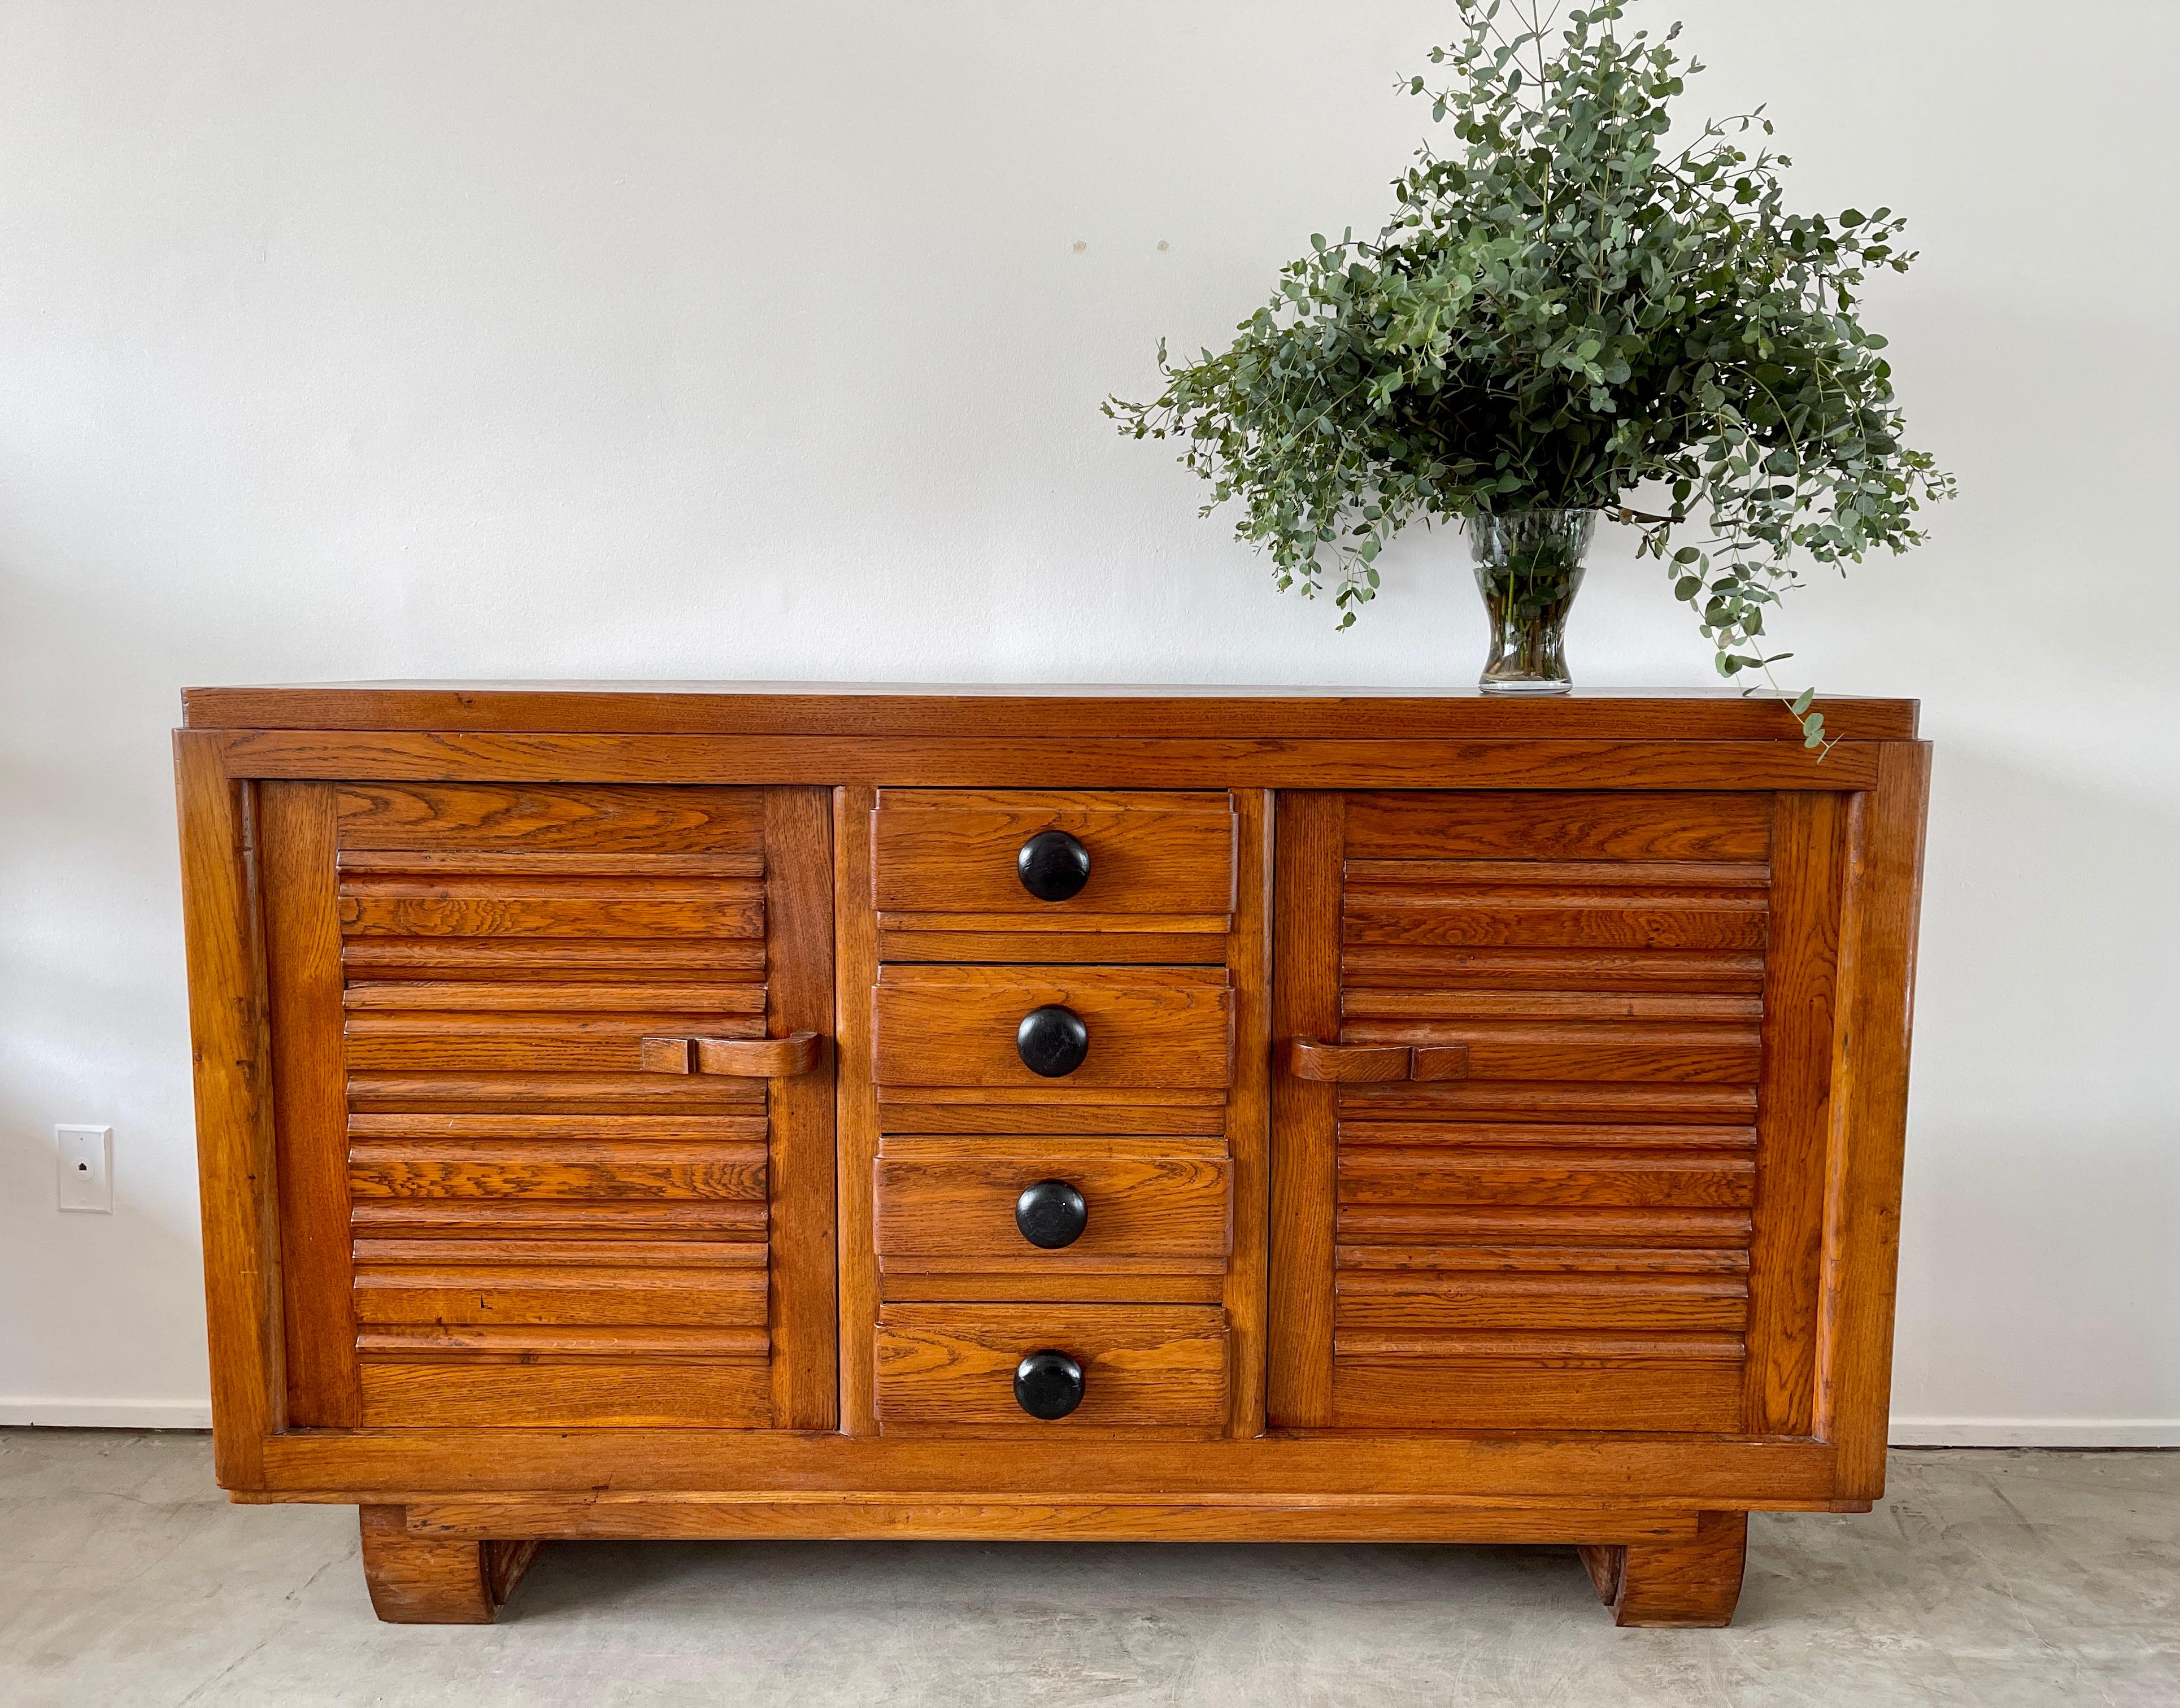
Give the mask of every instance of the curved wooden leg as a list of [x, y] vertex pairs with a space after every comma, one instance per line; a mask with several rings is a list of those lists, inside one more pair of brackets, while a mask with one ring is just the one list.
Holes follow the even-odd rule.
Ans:
[[1610, 1607], [1616, 1599], [1627, 1549], [1624, 1545], [1577, 1545], [1577, 1553], [1590, 1578], [1600, 1601]]
[[1616, 1626], [1643, 1628], [1718, 1628], [1730, 1624], [1738, 1600], [1745, 1568], [1747, 1514], [1742, 1511], [1700, 1513], [1695, 1537], [1682, 1542], [1581, 1546], [1579, 1552], [1601, 1601], [1611, 1608]]
[[396, 1506], [359, 1507], [362, 1560], [372, 1602], [378, 1617], [387, 1623], [486, 1624], [491, 1623], [536, 1555], [537, 1541], [439, 1540], [415, 1535], [407, 1530], [405, 1508]]

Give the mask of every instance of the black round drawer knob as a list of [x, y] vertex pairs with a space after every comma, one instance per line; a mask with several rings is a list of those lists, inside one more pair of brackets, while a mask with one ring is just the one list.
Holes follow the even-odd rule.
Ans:
[[1015, 1394], [1022, 1409], [1036, 1419], [1052, 1420], [1065, 1417], [1081, 1405], [1085, 1392], [1084, 1371], [1077, 1360], [1059, 1350], [1047, 1349], [1032, 1353], [1020, 1362], [1015, 1377]]
[[1062, 1005], [1048, 1005], [1036, 1008], [1024, 1017], [1017, 1030], [1017, 1053], [1026, 1067], [1043, 1078], [1061, 1078], [1076, 1071], [1087, 1057], [1090, 1037], [1083, 1020], [1071, 1009]]
[[1015, 1220], [1021, 1236], [1032, 1245], [1047, 1250], [1067, 1247], [1078, 1239], [1087, 1228], [1089, 1210], [1083, 1196], [1071, 1184], [1054, 1178], [1033, 1184], [1021, 1193], [1016, 1207]]
[[1031, 837], [1019, 849], [1017, 865], [1021, 882], [1030, 895], [1043, 901], [1057, 902], [1071, 898], [1083, 889], [1091, 873], [1091, 856], [1087, 848], [1075, 837], [1061, 831], [1048, 830]]

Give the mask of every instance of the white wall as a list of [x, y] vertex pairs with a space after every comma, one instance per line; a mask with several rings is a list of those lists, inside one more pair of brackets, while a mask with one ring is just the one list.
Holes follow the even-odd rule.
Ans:
[[[8, 0], [0, 6], [0, 1419], [188, 1420], [205, 1392], [184, 1003], [166, 737], [182, 684], [391, 676], [862, 678], [1409, 684], [1472, 680], [1482, 630], [1456, 539], [1418, 535], [1389, 558], [1390, 596], [1340, 638], [1325, 608], [1280, 599], [1161, 450], [1115, 437], [1096, 402], [1151, 387], [1153, 343], [1219, 340], [1311, 231], [1374, 226], [1426, 114], [1390, 87], [1451, 25], [1447, 5], [1297, 0], [756, 3]], [[2180, 55], [2180, 8], [2121, 0], [2067, 16], [2023, 0], [1682, 0], [1717, 110], [1770, 100], [1804, 204], [1907, 208], [1929, 259], [1876, 294], [1916, 431], [1964, 481], [1930, 549], [1801, 596], [1786, 625], [1810, 678], [1833, 689], [1920, 695], [1938, 748], [1896, 1394], [1902, 1439], [2180, 1440], [2180, 1198], [2173, 843], [2180, 807], [2169, 486], [2179, 456], [2165, 81]], [[1702, 683], [1707, 655], [1659, 582], [1612, 541], [1576, 620], [1574, 660], [1592, 683]], [[52, 1124], [112, 1122], [118, 1190], [111, 1219], [55, 1212]]]

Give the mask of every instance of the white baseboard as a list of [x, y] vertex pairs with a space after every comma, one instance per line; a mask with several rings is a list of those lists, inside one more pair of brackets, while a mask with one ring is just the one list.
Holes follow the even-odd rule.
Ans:
[[165, 1400], [123, 1401], [54, 1398], [49, 1399], [0, 1398], [0, 1426], [36, 1426], [146, 1430], [208, 1430], [211, 1426], [211, 1412], [208, 1402]]
[[1974, 1418], [1894, 1418], [1890, 1423], [1889, 1441], [1895, 1447], [2082, 1448], [2086, 1449], [2180, 1447], [2180, 1420], [2035, 1420]]

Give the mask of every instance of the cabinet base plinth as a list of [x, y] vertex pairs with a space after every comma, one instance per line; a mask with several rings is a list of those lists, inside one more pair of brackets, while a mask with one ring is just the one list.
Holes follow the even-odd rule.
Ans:
[[1731, 1623], [1742, 1583], [1748, 1514], [1739, 1511], [1699, 1511], [1632, 1502], [1374, 1497], [1058, 1502], [1008, 1494], [921, 1501], [853, 1494], [811, 1498], [686, 1494], [641, 1496], [456, 1496], [360, 1508], [363, 1557], [374, 1609], [392, 1623], [491, 1623], [546, 1538], [603, 1539], [1314, 1541], [1574, 1544], [1599, 1596], [1621, 1627], [1711, 1628]]

